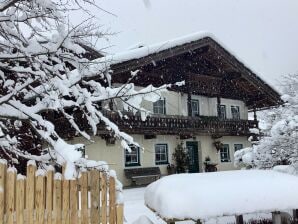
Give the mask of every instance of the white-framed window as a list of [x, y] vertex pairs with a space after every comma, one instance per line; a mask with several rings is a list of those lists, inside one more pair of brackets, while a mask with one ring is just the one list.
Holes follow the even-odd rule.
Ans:
[[158, 114], [166, 114], [166, 101], [164, 97], [163, 99], [161, 99], [153, 103], [153, 113]]
[[196, 100], [192, 99], [191, 102], [191, 111], [192, 117], [196, 117], [200, 115], [200, 111], [199, 100]]
[[156, 144], [155, 147], [155, 161], [156, 165], [168, 164], [168, 145], [166, 144]]
[[133, 166], [139, 166], [140, 164], [140, 151], [139, 147], [133, 146], [129, 146], [131, 147], [131, 151], [129, 152], [126, 148], [125, 151], [125, 165], [126, 167]]
[[224, 120], [225, 118], [226, 120], [226, 105], [220, 105], [220, 109], [219, 118]]
[[220, 158], [221, 162], [230, 162], [230, 158], [229, 145], [227, 144], [223, 144], [223, 146], [220, 150]]
[[231, 106], [231, 111], [232, 119], [239, 120], [240, 118], [240, 110], [239, 106]]
[[241, 149], [243, 149], [243, 144], [234, 144], [234, 150], [235, 152]]

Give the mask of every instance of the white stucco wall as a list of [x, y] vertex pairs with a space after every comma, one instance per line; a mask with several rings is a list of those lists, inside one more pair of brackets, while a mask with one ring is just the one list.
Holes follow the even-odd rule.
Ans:
[[[187, 116], [188, 114], [187, 97], [186, 93], [171, 91], [166, 91], [161, 94], [161, 97], [166, 99], [166, 115], [180, 115]], [[214, 98], [198, 95], [192, 95], [191, 98], [199, 101], [200, 111], [200, 115], [205, 116], [217, 116], [217, 98], [212, 97]], [[221, 104], [226, 105], [226, 114], [228, 119], [232, 118], [231, 111], [231, 106], [239, 106], [240, 110], [240, 119], [248, 119], [248, 110], [244, 102], [239, 100], [236, 100], [221, 98]], [[148, 101], [143, 101], [141, 105], [144, 108], [150, 111], [153, 111], [153, 103]], [[123, 108], [122, 102], [119, 100], [115, 100], [117, 104], [117, 109], [122, 110]], [[141, 87], [136, 87], [136, 89], [141, 89]]]
[[[162, 93], [162, 97], [166, 99], [166, 115], [180, 115], [187, 116], [188, 114], [187, 98], [187, 94], [171, 91]], [[217, 116], [217, 99], [198, 95], [192, 95], [192, 99], [199, 101], [200, 115], [205, 116]], [[221, 98], [221, 104], [226, 105], [226, 111], [227, 119], [232, 119], [231, 110], [231, 106], [239, 106], [240, 112], [240, 119], [248, 119], [248, 109], [243, 101]], [[151, 102], [145, 101], [141, 104], [144, 108], [150, 111], [153, 111], [153, 103]]]
[[[234, 155], [234, 144], [241, 144], [245, 147], [249, 146], [250, 144], [245, 137], [233, 136], [223, 137], [219, 140], [224, 144], [229, 144], [231, 162], [220, 163], [220, 155], [213, 145], [214, 140], [209, 136], [197, 136], [194, 138], [184, 140], [180, 140], [178, 136], [172, 135], [159, 135], [154, 139], [145, 140], [143, 135], [133, 135], [134, 138], [145, 150], [140, 152], [140, 159], [141, 167], [148, 167], [159, 166], [163, 175], [167, 175], [167, 165], [155, 165], [155, 144], [159, 144], [163, 143], [168, 145], [168, 157], [169, 163], [172, 163], [172, 155], [178, 143], [183, 141], [184, 145], [188, 141], [198, 141], [199, 149], [199, 162], [200, 172], [204, 171], [204, 162], [206, 157], [209, 156], [212, 162], [218, 163], [217, 167], [219, 171], [236, 169], [233, 164], [234, 164], [233, 153]], [[115, 170], [120, 181], [126, 186], [130, 185], [130, 180], [127, 180], [124, 175], [125, 164], [124, 157], [124, 151], [117, 140], [115, 145], [107, 146], [105, 141], [99, 137], [97, 135], [94, 139], [95, 143], [90, 143], [82, 138], [76, 138], [70, 142], [75, 143], [82, 142], [86, 144], [86, 154], [90, 160], [104, 160], [109, 164], [110, 168]]]

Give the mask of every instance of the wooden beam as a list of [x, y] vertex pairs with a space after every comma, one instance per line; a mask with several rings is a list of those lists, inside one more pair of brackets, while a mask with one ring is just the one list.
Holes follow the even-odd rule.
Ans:
[[236, 218], [236, 224], [244, 224], [243, 216], [242, 215], [238, 215], [234, 217]]
[[220, 117], [221, 111], [221, 100], [220, 96], [217, 96], [217, 113], [218, 119]]

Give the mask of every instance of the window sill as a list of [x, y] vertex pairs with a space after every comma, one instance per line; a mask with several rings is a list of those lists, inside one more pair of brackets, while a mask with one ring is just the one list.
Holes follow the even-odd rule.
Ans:
[[169, 165], [169, 162], [156, 162], [155, 165]]
[[139, 163], [134, 163], [132, 164], [125, 164], [125, 167], [132, 167], [141, 166], [141, 164]]
[[221, 163], [231, 163], [233, 161], [230, 160], [228, 161], [221, 161]]

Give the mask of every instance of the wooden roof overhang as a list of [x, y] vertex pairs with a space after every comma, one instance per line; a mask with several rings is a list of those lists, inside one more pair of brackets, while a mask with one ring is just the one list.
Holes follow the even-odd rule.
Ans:
[[186, 84], [181, 87], [174, 87], [172, 90], [212, 97], [219, 97], [233, 99], [243, 100], [251, 111], [254, 108], [259, 109], [263, 109], [281, 104], [280, 95], [235, 57], [210, 37], [205, 37], [198, 40], [154, 53], [148, 55], [137, 59], [133, 59], [112, 65], [113, 75], [112, 79], [114, 83], [125, 83], [131, 75], [130, 72], [136, 70], [140, 70], [139, 74], [134, 78], [132, 82], [139, 86], [146, 86], [150, 84], [157, 86], [185, 80]]

